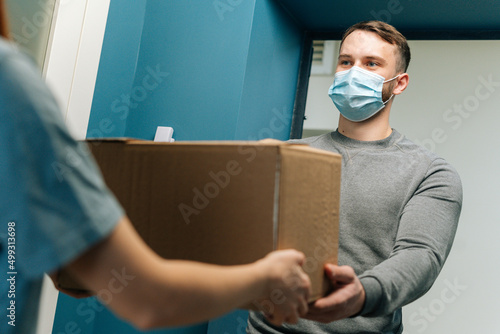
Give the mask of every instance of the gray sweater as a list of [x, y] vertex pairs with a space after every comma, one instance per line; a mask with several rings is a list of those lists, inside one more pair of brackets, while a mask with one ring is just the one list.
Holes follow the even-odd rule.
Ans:
[[362, 311], [358, 316], [326, 324], [301, 319], [299, 324], [277, 328], [265, 321], [260, 313], [251, 311], [247, 333], [401, 333], [403, 329], [401, 307], [415, 300], [429, 290], [443, 266], [452, 245], [461, 211], [462, 195], [461, 181], [456, 171], [443, 159], [413, 143], [395, 130], [384, 140], [366, 142], [348, 138], [337, 132], [295, 141], [342, 154], [342, 165], [339, 246], [339, 265], [348, 265], [354, 268], [366, 292], [366, 300]]

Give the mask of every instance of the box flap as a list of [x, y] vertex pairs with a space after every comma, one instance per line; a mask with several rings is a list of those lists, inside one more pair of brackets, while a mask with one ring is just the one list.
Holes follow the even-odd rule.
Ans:
[[[337, 263], [338, 245], [339, 191], [340, 193], [341, 156], [335, 153], [313, 149], [306, 147], [291, 146], [287, 147], [280, 147], [281, 155], [281, 173], [279, 203], [279, 220], [278, 249], [294, 248], [302, 250], [307, 256], [304, 270], [310, 275], [311, 279], [317, 282], [323, 279], [323, 267], [325, 263]], [[323, 280], [324, 285], [320, 289], [316, 289], [311, 296], [313, 300], [323, 296], [330, 287], [329, 280]]]

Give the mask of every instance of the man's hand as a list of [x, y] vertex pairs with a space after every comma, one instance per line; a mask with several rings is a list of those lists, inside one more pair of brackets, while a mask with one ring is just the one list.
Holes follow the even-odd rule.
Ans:
[[328, 277], [332, 282], [334, 289], [330, 295], [317, 300], [310, 305], [309, 312], [305, 317], [307, 319], [327, 323], [349, 317], [358, 313], [362, 310], [365, 299], [365, 291], [360, 281], [351, 267], [347, 266], [338, 266], [331, 264], [325, 264], [325, 270]]
[[265, 294], [265, 298], [258, 302], [268, 321], [277, 326], [281, 326], [284, 322], [294, 324], [298, 322], [299, 317], [306, 315], [308, 310], [307, 300], [310, 293], [310, 279], [302, 269], [305, 258], [303, 253], [293, 250], [274, 251], [268, 255], [263, 259], [258, 262], [265, 268], [261, 268], [268, 277], [268, 282]]

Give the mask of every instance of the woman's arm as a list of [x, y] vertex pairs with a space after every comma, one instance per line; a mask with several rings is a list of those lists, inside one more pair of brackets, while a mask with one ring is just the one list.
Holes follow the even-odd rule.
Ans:
[[310, 280], [301, 267], [305, 257], [302, 253], [292, 250], [274, 252], [252, 264], [236, 266], [219, 266], [187, 261], [167, 260], [160, 257], [149, 248], [138, 235], [127, 218], [123, 217], [111, 235], [65, 267], [73, 275], [80, 278], [90, 290], [95, 291], [105, 304], [119, 316], [143, 329], [182, 325], [204, 321], [224, 314], [233, 309], [250, 304], [255, 300], [269, 299], [272, 303], [270, 308], [266, 310], [269, 320], [279, 326], [284, 322], [297, 323], [298, 317], [307, 314], [307, 300], [310, 289]]

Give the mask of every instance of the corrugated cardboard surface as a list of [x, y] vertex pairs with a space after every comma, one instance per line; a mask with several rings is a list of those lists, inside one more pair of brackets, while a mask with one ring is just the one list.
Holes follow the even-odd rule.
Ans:
[[311, 296], [313, 300], [322, 296], [329, 287], [327, 280], [323, 280], [324, 275], [322, 270], [324, 263], [332, 263], [337, 264], [338, 242], [338, 225], [341, 161], [340, 156], [333, 156], [307, 147], [293, 146], [282, 146], [281, 153], [280, 210], [280, 221], [278, 239], [278, 249], [297, 248], [304, 252], [307, 257], [304, 269], [310, 277], [312, 282], [324, 282], [315, 287]]
[[[338, 214], [340, 183], [340, 155], [316, 150], [303, 145], [292, 145], [276, 141], [252, 142], [210, 142], [158, 143], [135, 141], [92, 141], [89, 145], [101, 169], [106, 182], [125, 209], [127, 214], [141, 236], [159, 255], [171, 259], [184, 259], [224, 265], [249, 263], [261, 258], [274, 249], [294, 248], [303, 251], [307, 257], [305, 269], [311, 278], [313, 286], [312, 301], [324, 294], [327, 287], [323, 274], [323, 264], [327, 262], [336, 263], [338, 239]], [[80, 288], [62, 276], [61, 284], [69, 288]]]

